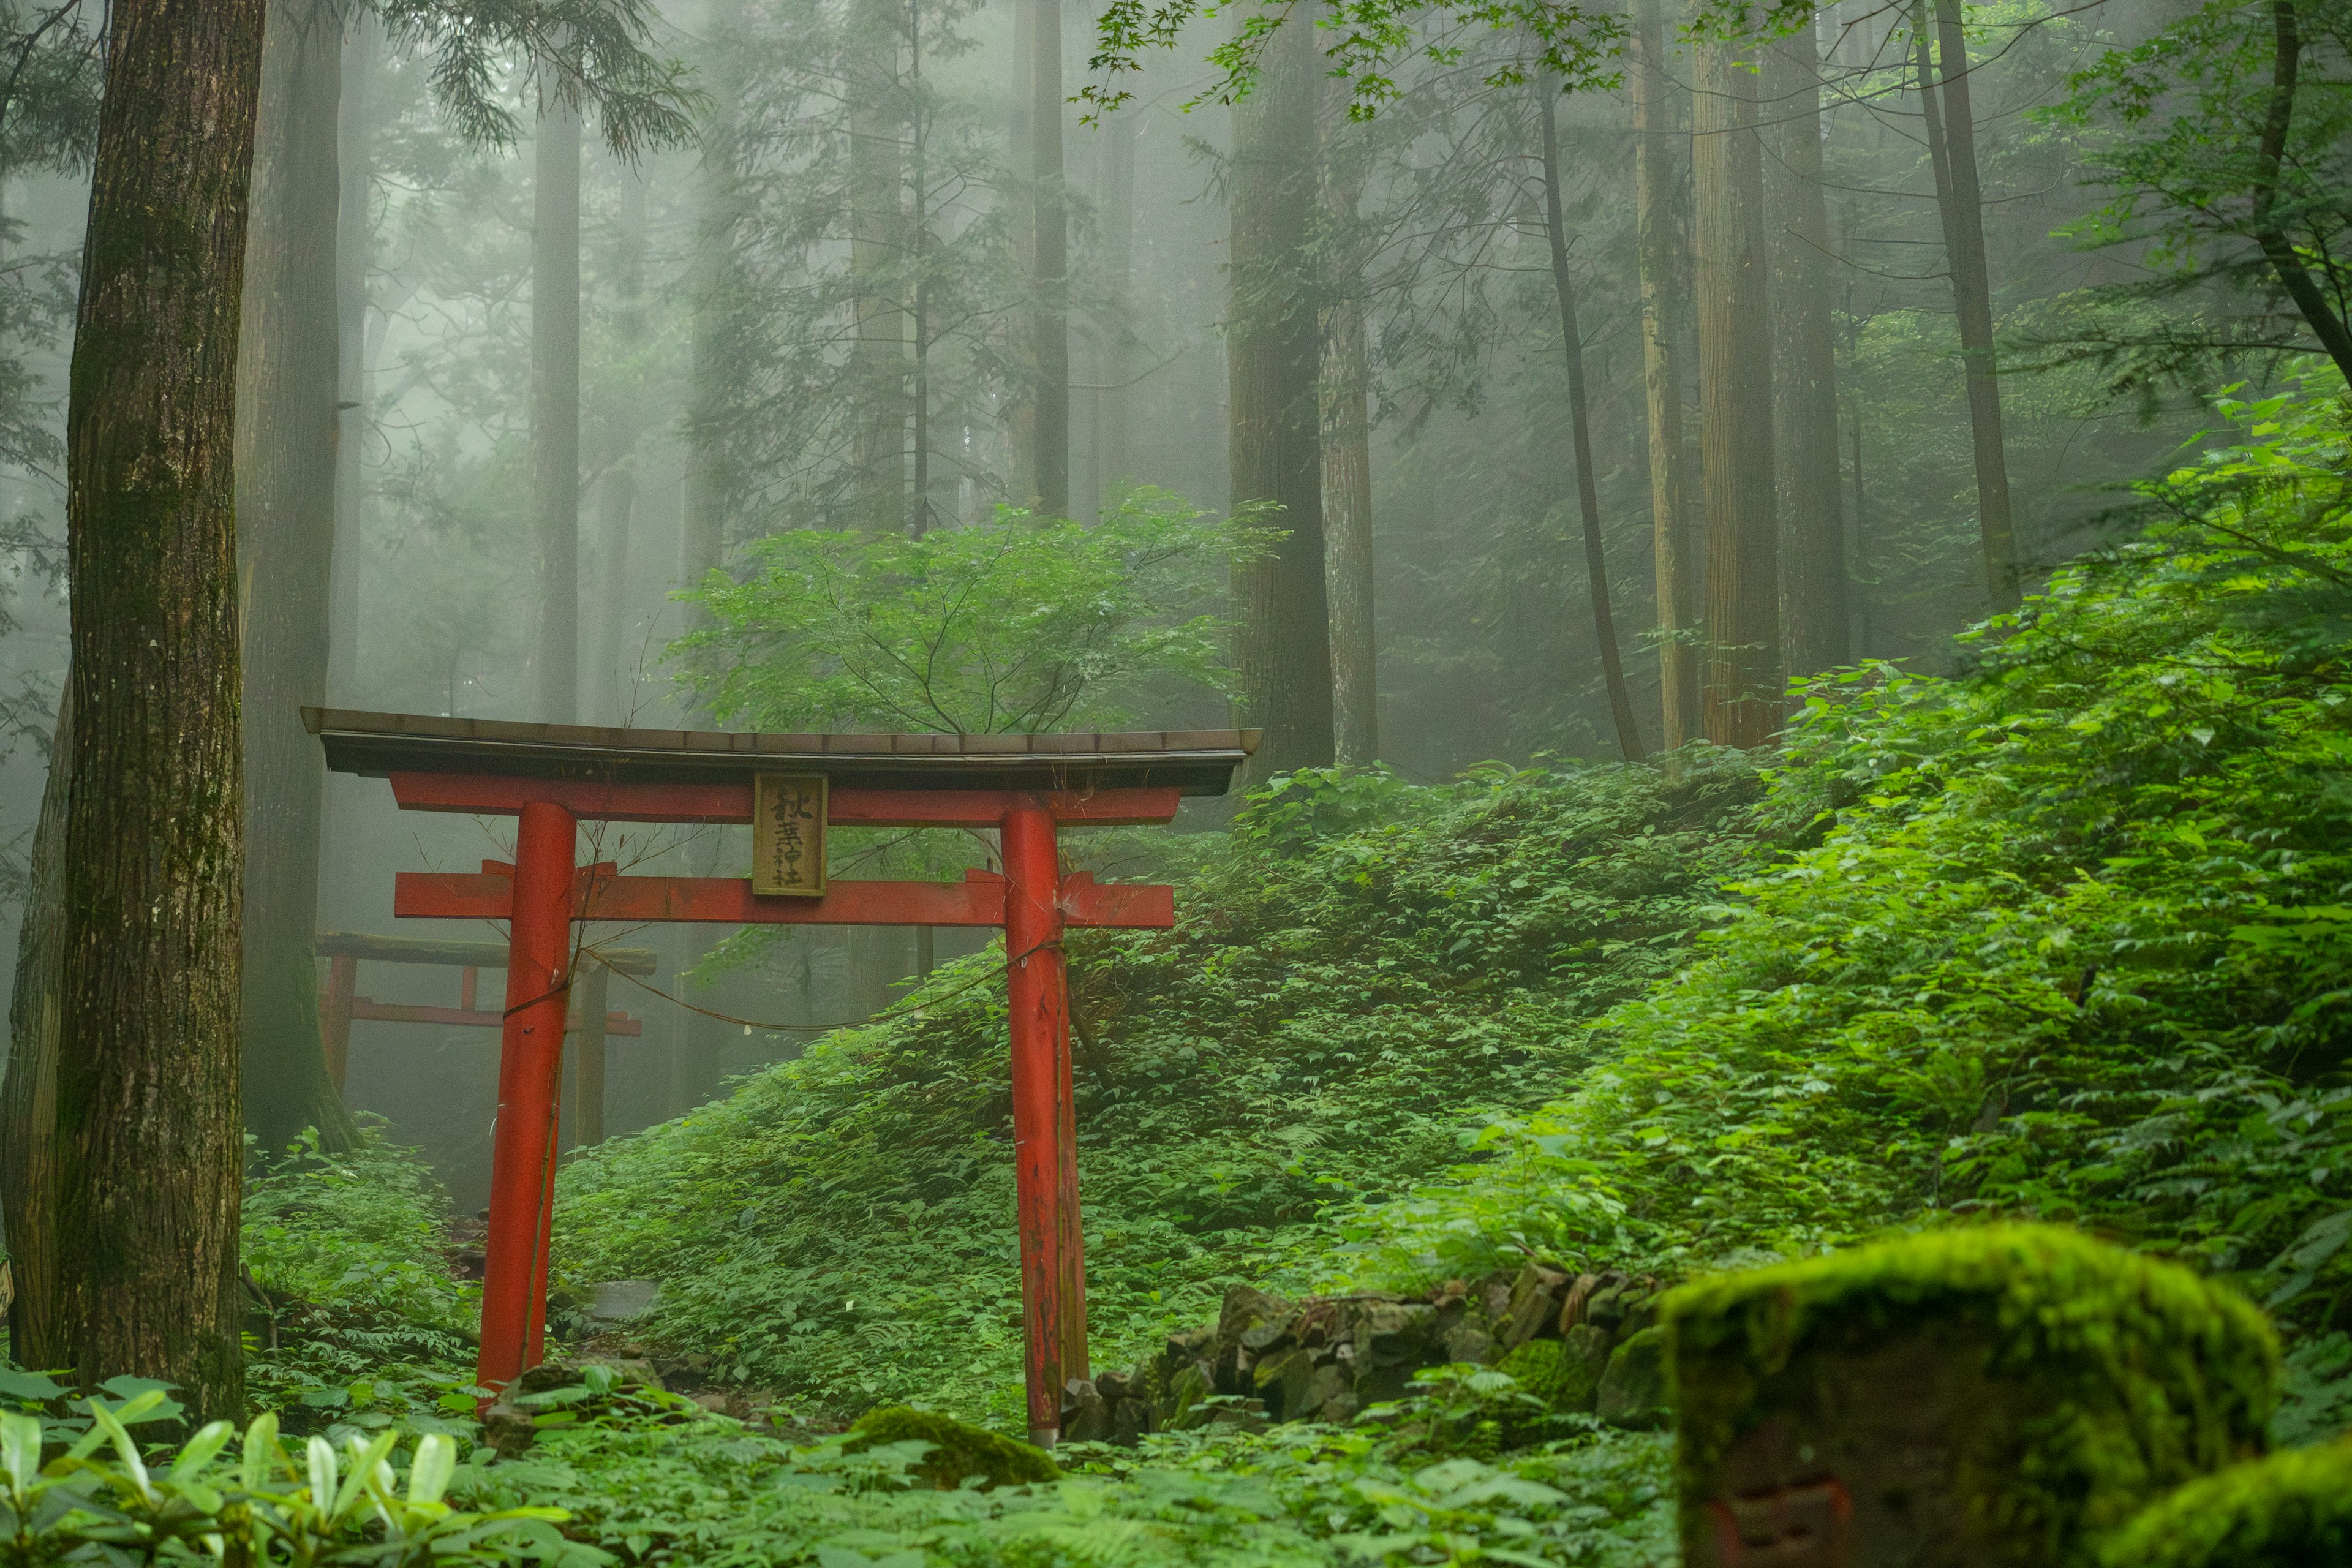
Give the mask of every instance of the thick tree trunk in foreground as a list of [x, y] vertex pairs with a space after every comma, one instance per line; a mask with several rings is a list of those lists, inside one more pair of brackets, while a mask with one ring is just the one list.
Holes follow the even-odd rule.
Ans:
[[1647, 753], [1639, 733], [1622, 666], [1607, 582], [1604, 543], [1598, 500], [1584, 363], [1574, 289], [1567, 256], [1564, 213], [1560, 192], [1554, 88], [1540, 79], [1536, 86], [1539, 100], [1547, 227], [1554, 289], [1559, 316], [1570, 398], [1570, 417], [1590, 600], [1596, 641], [1616, 737], [1625, 761], [1642, 762]]
[[1660, 663], [1662, 747], [1673, 751], [1696, 733], [1698, 713], [1697, 658], [1689, 637], [1695, 626], [1685, 477], [1682, 353], [1688, 306], [1689, 271], [1677, 155], [1678, 140], [1657, 0], [1643, 0], [1636, 19], [1632, 79], [1637, 139], [1635, 181], [1656, 613]]
[[1032, 279], [1035, 293], [1033, 352], [1034, 359], [1033, 464], [1038, 510], [1045, 516], [1066, 516], [1070, 510], [1070, 417], [1068, 338], [1066, 303], [1068, 243], [1063, 141], [1062, 16], [1059, 0], [1035, 0], [1030, 61], [1030, 142], [1034, 213]]
[[67, 1343], [58, 1279], [57, 1100], [65, 911], [62, 868], [71, 728], [71, 675], [60, 700], [48, 773], [33, 836], [9, 1017], [10, 1047], [5, 1084], [0, 1084], [0, 1207], [14, 1292], [8, 1316], [10, 1343], [17, 1358], [27, 1358], [33, 1349]]
[[242, 1146], [238, 1068], [242, 795], [232, 436], [247, 190], [263, 39], [263, 0], [116, 0], [70, 380], [68, 449], [73, 708], [64, 869], [66, 917], [58, 1076], [60, 1339], [12, 1348], [26, 1364], [71, 1367], [87, 1380], [127, 1373], [173, 1381], [197, 1419], [244, 1416], [238, 1234]]
[[1267, 521], [1287, 535], [1266, 554], [1234, 570], [1240, 722], [1266, 731], [1244, 777], [1250, 784], [1299, 768], [1333, 763], [1331, 656], [1325, 583], [1318, 377], [1322, 345], [1310, 227], [1316, 190], [1317, 58], [1312, 26], [1282, 26], [1266, 45], [1256, 89], [1234, 108], [1230, 197], [1229, 283], [1232, 321], [1228, 335], [1231, 503], [1271, 502], [1281, 510]]
[[1766, 252], [1761, 196], [1761, 159], [1752, 75], [1729, 43], [1702, 44], [1694, 98], [1695, 215], [1706, 513], [1706, 654], [1702, 673], [1702, 722], [1709, 742], [1745, 748], [1764, 744], [1780, 727], [1778, 552]]
[[1768, 218], [1774, 291], [1776, 414], [1781, 417], [1780, 509], [1783, 525], [1784, 642], [1790, 673], [1804, 676], [1843, 664], [1848, 660], [1848, 609], [1829, 239], [1824, 199], [1817, 46], [1810, 29], [1773, 46], [1765, 61], [1765, 97], [1772, 105], [1774, 157], [1768, 163]]
[[1378, 742], [1372, 495], [1369, 439], [1369, 358], [1360, 264], [1355, 237], [1366, 160], [1348, 135], [1345, 89], [1332, 90], [1338, 79], [1327, 79], [1323, 179], [1328, 250], [1335, 258], [1330, 300], [1324, 309], [1321, 377], [1321, 497], [1330, 647], [1334, 757], [1339, 765], [1364, 766], [1378, 760]]
[[347, 1147], [354, 1127], [329, 1074], [319, 1023], [315, 934], [326, 777], [320, 744], [305, 730], [299, 709], [326, 703], [337, 482], [339, 363], [336, 253], [339, 221], [338, 115], [342, 9], [330, 0], [277, 0], [269, 7], [251, 187], [251, 216], [237, 370], [236, 488], [243, 647], [246, 816], [242, 1015], [244, 1114], [265, 1158], [284, 1151], [306, 1127], [318, 1127], [328, 1147]]
[[531, 325], [531, 445], [541, 596], [537, 647], [539, 717], [545, 722], [572, 723], [579, 719], [578, 554], [580, 416], [580, 260], [581, 122], [577, 109], [551, 100], [543, 105], [534, 151], [534, 210]]
[[1988, 259], [1985, 249], [1968, 60], [1957, 0], [1937, 0], [1937, 47], [1941, 58], [1940, 83], [1930, 80], [1924, 2], [1916, 11], [1916, 48], [1919, 83], [1964, 362], [1979, 506], [1980, 538], [1990, 607], [1996, 614], [2014, 611], [2021, 602], [2021, 578], [2015, 543], [1995, 353]]

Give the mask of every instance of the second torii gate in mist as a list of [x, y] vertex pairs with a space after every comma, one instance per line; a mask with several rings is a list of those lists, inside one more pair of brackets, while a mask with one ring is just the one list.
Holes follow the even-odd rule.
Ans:
[[[1066, 1382], [1088, 1373], [1064, 927], [1172, 927], [1172, 889], [1098, 883], [1060, 872], [1056, 832], [1064, 826], [1167, 824], [1184, 795], [1221, 795], [1258, 740], [1256, 731], [1050, 735], [821, 735], [616, 730], [304, 709], [332, 770], [388, 778], [402, 809], [519, 817], [515, 863], [485, 862], [479, 874], [401, 873], [395, 880], [395, 916], [509, 921], [509, 945], [478, 1378], [500, 1389], [541, 1358], [560, 1090], [574, 921], [766, 923], [1003, 927], [1005, 934], [1028, 1423], [1034, 1441], [1055, 1442]], [[750, 825], [763, 775], [821, 779], [825, 822], [841, 826], [994, 828], [1001, 834], [1003, 873], [971, 872], [963, 882], [834, 881], [818, 896], [759, 897], [747, 879], [620, 876], [612, 863], [577, 866], [579, 821]]]

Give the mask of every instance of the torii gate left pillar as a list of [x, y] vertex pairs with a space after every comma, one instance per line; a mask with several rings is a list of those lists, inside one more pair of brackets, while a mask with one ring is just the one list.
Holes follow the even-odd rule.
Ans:
[[[1034, 1441], [1055, 1442], [1066, 1383], [1087, 1375], [1087, 1322], [1063, 931], [1067, 927], [1168, 928], [1174, 923], [1171, 889], [1104, 884], [1059, 872], [1057, 839], [1061, 826], [1167, 824], [1185, 794], [1218, 794], [1256, 738], [1251, 731], [1058, 737], [655, 735], [306, 710], [305, 721], [326, 741], [331, 766], [388, 777], [403, 808], [519, 817], [516, 861], [471, 874], [402, 873], [395, 883], [396, 916], [509, 921], [510, 935], [478, 1377], [485, 1388], [503, 1388], [542, 1357], [562, 1061], [575, 921], [997, 926], [1005, 933], [1028, 1424]], [[744, 879], [619, 876], [610, 864], [576, 868], [579, 821], [742, 824], [751, 821], [753, 772], [814, 765], [828, 772], [827, 822], [839, 826], [993, 828], [1001, 835], [1003, 873], [970, 872], [963, 883], [834, 881], [821, 898], [756, 898]], [[476, 772], [409, 771], [408, 761], [470, 765]], [[673, 776], [630, 780], [631, 768]]]

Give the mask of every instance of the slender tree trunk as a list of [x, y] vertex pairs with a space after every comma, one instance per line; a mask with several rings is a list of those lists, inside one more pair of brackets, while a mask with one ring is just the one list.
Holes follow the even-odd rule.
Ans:
[[345, 702], [357, 679], [358, 628], [363, 553], [362, 517], [364, 501], [362, 468], [373, 382], [369, 328], [369, 282], [373, 244], [373, 159], [382, 34], [375, 16], [362, 10], [350, 19], [341, 65], [338, 132], [340, 162], [338, 233], [335, 246], [338, 403], [334, 517], [335, 526], [329, 689], [331, 701]]
[[1311, 216], [1317, 195], [1314, 152], [1318, 65], [1313, 28], [1302, 24], [1280, 27], [1266, 46], [1256, 89], [1235, 106], [1229, 195], [1231, 327], [1227, 337], [1232, 505], [1268, 502], [1281, 510], [1267, 521], [1286, 535], [1265, 555], [1234, 569], [1234, 597], [1242, 618], [1235, 649], [1242, 722], [1265, 731], [1247, 773], [1249, 782], [1333, 761], [1331, 658], [1325, 582], [1318, 384], [1321, 343]]
[[1039, 511], [1050, 517], [1069, 513], [1070, 437], [1066, 305], [1067, 226], [1062, 121], [1061, 16], [1060, 0], [1035, 0], [1030, 82], [1030, 138], [1034, 210], [1033, 279], [1036, 295], [1034, 347], [1035, 372], [1033, 464]]
[[1849, 659], [1847, 589], [1830, 252], [1823, 179], [1817, 42], [1811, 29], [1774, 45], [1765, 58], [1765, 83], [1774, 122], [1767, 192], [1774, 293], [1776, 408], [1782, 439], [1780, 502], [1783, 526], [1784, 639], [1790, 673], [1804, 676], [1843, 664]]
[[1773, 419], [1761, 174], [1753, 77], [1729, 42], [1702, 44], [1694, 106], [1696, 238], [1706, 513], [1706, 657], [1702, 672], [1702, 723], [1709, 742], [1744, 748], [1765, 744], [1780, 728], [1777, 533], [1773, 470]]
[[[1037, 22], [1036, 7], [1024, 0], [1012, 0], [1013, 32], [1013, 79], [1008, 96], [1009, 166], [1017, 175], [1033, 168], [1034, 159], [1033, 132]], [[1013, 401], [1004, 423], [1011, 500], [1019, 506], [1035, 507], [1040, 494], [1035, 464], [1035, 409], [1034, 398], [1024, 395]], [[1034, 192], [1033, 181], [1018, 180], [1009, 203], [1017, 260], [1024, 278], [1036, 276]]]
[[47, 778], [33, 837], [9, 1018], [10, 1047], [5, 1086], [0, 1088], [0, 1215], [5, 1215], [6, 1249], [14, 1293], [7, 1318], [13, 1353], [36, 1367], [47, 1364], [34, 1353], [39, 1349], [70, 1342], [59, 1293], [57, 1109], [63, 948], [66, 926], [62, 867], [71, 743], [71, 681], [69, 676], [59, 704]]
[[269, 5], [252, 178], [236, 437], [243, 649], [246, 815], [242, 1016], [245, 1121], [266, 1158], [284, 1152], [306, 1127], [317, 1127], [329, 1147], [347, 1146], [355, 1131], [328, 1071], [320, 1027], [315, 938], [325, 788], [324, 760], [299, 710], [325, 703], [330, 654], [339, 383], [336, 247], [339, 226], [338, 117], [341, 53], [341, 7], [328, 0], [277, 0]]
[[1328, 300], [1324, 309], [1321, 383], [1321, 502], [1331, 647], [1332, 722], [1335, 759], [1340, 765], [1365, 766], [1378, 760], [1374, 549], [1369, 428], [1370, 374], [1361, 266], [1356, 237], [1364, 168], [1362, 153], [1349, 135], [1346, 94], [1327, 77], [1323, 175], [1327, 230], [1323, 248], [1332, 259]]
[[1690, 640], [1695, 626], [1684, 468], [1683, 372], [1681, 361], [1690, 283], [1677, 147], [1679, 140], [1657, 0], [1642, 0], [1636, 16], [1633, 80], [1636, 136], [1635, 186], [1657, 630], [1659, 638], [1662, 746], [1675, 750], [1694, 734], [1698, 710], [1697, 664]]
[[1143, 118], [1140, 110], [1132, 106], [1113, 117], [1101, 132], [1103, 191], [1100, 226], [1104, 249], [1105, 285], [1114, 304], [1111, 327], [1103, 360], [1096, 437], [1098, 488], [1093, 500], [1097, 506], [1107, 504], [1114, 489], [1129, 481], [1129, 417], [1134, 332], [1129, 324], [1136, 218], [1136, 145]]
[[244, 1416], [238, 1227], [243, 1138], [238, 1078], [242, 784], [232, 438], [247, 203], [264, 32], [263, 0], [115, 0], [94, 170], [68, 413], [68, 550], [74, 604], [64, 900], [58, 1087], [60, 1340], [11, 1347], [27, 1364], [73, 1367], [86, 1381], [125, 1373], [173, 1381], [197, 1419]]
[[[596, 710], [625, 724], [632, 715], [635, 649], [629, 646], [629, 549], [638, 491], [636, 450], [644, 416], [640, 384], [625, 380], [604, 420], [612, 458], [598, 485], [598, 652], [593, 679], [603, 689], [591, 694]], [[646, 186], [639, 171], [623, 169], [620, 179], [619, 227], [614, 272], [617, 334], [625, 358], [633, 364], [643, 351], [645, 319], [642, 289], [646, 230]]]
[[1915, 37], [1926, 132], [1935, 166], [1939, 208], [1964, 361], [1979, 505], [1980, 539], [1990, 606], [1996, 614], [2015, 611], [2021, 602], [2021, 583], [2014, 537], [1996, 364], [1988, 259], [1984, 245], [1969, 67], [1957, 0], [1936, 0], [1941, 83], [1932, 80], [1928, 63], [1925, 0], [1920, 1]]
[[2258, 146], [2253, 199], [2254, 235], [2283, 287], [2342, 374], [2352, 382], [2352, 332], [2305, 266], [2275, 215], [2280, 174], [2289, 136], [2303, 45], [2295, 0], [2273, 0], [2273, 65], [2272, 90]]
[[580, 211], [582, 126], [577, 110], [551, 98], [542, 103], [534, 151], [531, 341], [531, 447], [541, 592], [538, 648], [538, 704], [543, 721], [569, 725], [579, 719], [578, 550], [580, 500]]
[[1639, 733], [1622, 669], [1607, 583], [1604, 542], [1598, 500], [1586, 377], [1573, 284], [1567, 256], [1565, 223], [1559, 173], [1559, 153], [1553, 86], [1539, 79], [1537, 89], [1540, 110], [1546, 215], [1552, 276], [1561, 327], [1570, 396], [1570, 416], [1591, 616], [1615, 733], [1623, 756], [1628, 762], [1643, 762], [1647, 752]]
[[851, 272], [856, 282], [854, 320], [857, 426], [852, 446], [857, 526], [878, 531], [902, 530], [908, 521], [908, 308], [903, 294], [908, 247], [904, 210], [906, 125], [896, 106], [901, 84], [898, 10], [888, 0], [859, 0], [863, 47], [868, 51], [864, 77], [850, 83], [849, 125]]

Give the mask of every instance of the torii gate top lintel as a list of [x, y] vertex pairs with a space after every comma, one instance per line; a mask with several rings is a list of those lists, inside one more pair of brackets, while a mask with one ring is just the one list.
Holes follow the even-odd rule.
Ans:
[[[1060, 827], [1169, 823], [1184, 796], [1222, 795], [1260, 740], [1256, 730], [1009, 735], [734, 733], [604, 729], [303, 708], [333, 771], [387, 778], [402, 809], [519, 816], [515, 861], [474, 874], [401, 873], [394, 912], [402, 917], [508, 920], [509, 942], [478, 1382], [501, 1389], [541, 1357], [551, 1223], [556, 1119], [575, 921], [1000, 925], [1004, 930], [1029, 1424], [1033, 1441], [1055, 1441], [1066, 1383], [1085, 1376], [1088, 1362], [1063, 930], [1069, 925], [1163, 929], [1173, 924], [1172, 890], [1062, 876], [1055, 841]], [[824, 822], [844, 826], [997, 828], [1003, 869], [960, 884], [841, 881], [791, 897], [759, 893], [740, 879], [623, 877], [611, 866], [576, 867], [578, 821], [749, 824], [762, 774], [822, 775], [803, 791]]]

